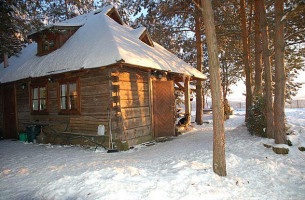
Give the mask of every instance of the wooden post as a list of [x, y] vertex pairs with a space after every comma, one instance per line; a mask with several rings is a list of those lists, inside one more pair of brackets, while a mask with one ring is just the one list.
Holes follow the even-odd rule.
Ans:
[[191, 113], [190, 96], [190, 78], [188, 75], [185, 79], [184, 84], [185, 101], [185, 111], [186, 125], [186, 129], [190, 123], [191, 119]]
[[151, 70], [149, 70], [148, 73], [148, 78], [149, 94], [149, 109], [151, 120], [151, 124], [150, 126], [151, 134], [154, 138], [155, 137], [154, 128], [154, 120], [153, 105], [153, 92], [152, 81]]

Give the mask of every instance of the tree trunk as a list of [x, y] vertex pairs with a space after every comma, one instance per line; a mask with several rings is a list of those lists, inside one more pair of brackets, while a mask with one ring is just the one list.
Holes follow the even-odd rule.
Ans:
[[68, 6], [68, 0], [65, 0], [64, 4], [65, 2], [65, 11], [66, 19], [70, 19], [69, 15]]
[[8, 67], [8, 53], [4, 52], [6, 53], [3, 53], [3, 58], [4, 68]]
[[205, 107], [205, 97], [204, 92], [202, 96], [203, 102], [203, 110]]
[[269, 40], [268, 29], [266, 17], [266, 13], [265, 9], [264, 0], [260, 0], [259, 3], [259, 8], [260, 22], [262, 37], [262, 54], [264, 66], [264, 71], [265, 77], [264, 75], [265, 85], [265, 103], [266, 101], [265, 110], [265, 115], [266, 119], [267, 127], [266, 133], [268, 138], [274, 138], [273, 110], [272, 93], [272, 77], [270, 59]]
[[184, 84], [184, 88], [185, 100], [184, 105], [185, 103], [185, 116], [186, 120], [185, 124], [186, 130], [191, 122], [191, 112], [190, 95], [190, 78], [188, 75], [185, 79]]
[[222, 68], [222, 88], [223, 100], [226, 100], [227, 95], [228, 91], [229, 83], [228, 78], [229, 80], [228, 73], [228, 67], [226, 62], [224, 62], [221, 68]]
[[[203, 53], [203, 49], [201, 37], [201, 33], [200, 12], [197, 6], [195, 6], [195, 30], [196, 40], [197, 60], [197, 68], [201, 73], [202, 71]], [[202, 94], [203, 96], [202, 86], [203, 82], [201, 80], [197, 80], [196, 91], [196, 122], [198, 125], [202, 125], [203, 123], [203, 99]], [[200, 0], [196, 0], [196, 2], [199, 6], [200, 4]]]
[[208, 60], [210, 76], [211, 86], [212, 101], [213, 113], [213, 135], [214, 133], [213, 142], [213, 169], [215, 173], [221, 176], [226, 176], [225, 146], [224, 121], [224, 111], [221, 90], [220, 71], [220, 67], [218, 55], [218, 51], [215, 27], [213, 10], [212, 9], [211, 0], [201, 0], [202, 4], [202, 10], [204, 21], [206, 38], [208, 50], [208, 54], [209, 60]]
[[251, 90], [252, 84], [252, 75], [250, 66], [249, 61], [249, 50], [248, 35], [246, 23], [245, 1], [246, 0], [240, 0], [240, 6], [241, 6], [240, 10], [241, 14], [242, 32], [243, 49], [244, 53], [243, 55], [244, 69], [246, 77], [246, 112], [245, 119], [249, 118], [248, 117], [248, 111], [252, 105], [252, 88]]
[[283, 0], [275, 0], [275, 36], [274, 40], [275, 46], [275, 87], [274, 110], [274, 129], [275, 143], [280, 144], [286, 144], [287, 142], [286, 138], [285, 123], [285, 84], [286, 80], [284, 62], [284, 50], [285, 46], [284, 35], [284, 24], [282, 20], [284, 10], [283, 8], [284, 4]]
[[259, 5], [259, 0], [255, 0], [255, 85], [254, 92], [255, 96], [261, 96], [262, 94], [262, 51], [261, 34], [259, 20], [260, 19], [258, 7]]
[[[251, 72], [251, 88], [252, 89], [253, 80], [252, 79], [253, 79], [252, 74], [253, 73], [252, 66], [251, 48], [251, 41], [250, 34], [252, 30], [252, 22], [253, 8], [253, 4], [252, 0], [249, 0], [250, 7], [249, 18], [248, 17], [249, 21], [248, 31], [247, 34], [248, 46], [249, 64]], [[251, 93], [253, 97], [253, 91], [251, 90]]]

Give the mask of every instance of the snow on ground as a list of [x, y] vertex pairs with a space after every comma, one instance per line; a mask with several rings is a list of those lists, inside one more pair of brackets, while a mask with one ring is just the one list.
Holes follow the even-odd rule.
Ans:
[[[270, 140], [252, 136], [248, 133], [244, 124], [244, 111], [238, 111], [225, 122], [226, 130], [226, 145], [227, 177], [220, 177], [212, 172], [212, 143], [213, 139], [211, 123], [200, 126], [195, 126], [193, 130], [170, 141], [147, 147], [139, 145], [134, 149], [124, 152], [108, 154], [103, 151], [94, 151], [78, 147], [30, 144], [17, 141], [0, 141], [0, 199], [123, 199], [127, 200], [148, 199], [188, 199], [192, 200], [203, 199], [305, 199], [305, 152], [298, 151], [296, 146], [289, 147], [290, 151], [286, 156], [276, 154], [270, 149], [263, 147], [262, 143]], [[305, 109], [287, 109], [287, 118], [292, 128], [296, 132], [295, 139], [299, 146], [305, 139]], [[211, 121], [211, 116], [204, 116], [206, 121]]]

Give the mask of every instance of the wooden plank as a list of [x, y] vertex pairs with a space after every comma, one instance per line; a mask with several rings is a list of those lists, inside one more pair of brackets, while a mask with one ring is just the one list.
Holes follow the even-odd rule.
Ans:
[[175, 117], [174, 113], [175, 107], [175, 103], [174, 90], [173, 81], [153, 81], [153, 102], [154, 127], [155, 137], [172, 136], [176, 135], [175, 134]]
[[120, 86], [120, 90], [124, 90], [139, 91], [143, 91], [143, 90], [147, 91], [148, 89], [148, 83], [143, 83], [139, 82], [141, 83], [133, 82], [126, 82], [120, 81], [119, 84]]
[[143, 117], [137, 118], [128, 119], [124, 120], [124, 124], [127, 130], [129, 129], [145, 126], [150, 125], [150, 118], [148, 115], [147, 117]]
[[3, 89], [3, 134], [4, 138], [8, 139], [13, 138], [17, 139], [18, 138], [17, 129], [18, 125], [17, 120], [17, 114], [16, 95], [16, 89], [15, 84], [11, 83], [6, 85], [5, 85]]
[[121, 90], [120, 93], [120, 99], [123, 100], [134, 99], [149, 98], [149, 92], [147, 91], [133, 91], [125, 90]]
[[149, 108], [150, 107], [140, 107], [136, 108], [123, 108], [122, 107], [121, 112], [123, 119], [127, 119], [134, 118], [138, 117], [149, 116], [150, 111]]
[[20, 112], [30, 112], [30, 105], [28, 104], [21, 104], [17, 103], [17, 111]]
[[81, 79], [90, 78], [88, 79], [92, 78], [99, 77], [104, 77], [105, 79], [106, 80], [108, 76], [108, 74], [107, 70], [103, 69], [89, 69], [85, 71], [80, 73], [81, 74], [77, 75], [81, 77]]
[[101, 105], [97, 106], [93, 105], [83, 105], [82, 108], [82, 113], [91, 114], [96, 113], [100, 113], [102, 112], [107, 113], [107, 109], [108, 105]]
[[30, 115], [30, 120], [33, 121], [39, 120], [40, 121], [51, 122], [55, 122], [68, 123], [69, 119], [69, 115], [60, 115], [56, 114], [54, 115], [51, 114], [47, 115]]
[[18, 111], [18, 120], [25, 120], [30, 121], [30, 112], [22, 112]]
[[100, 84], [102, 85], [85, 86], [82, 86], [81, 89], [81, 95], [84, 96], [91, 96], [92, 94], [99, 95], [106, 94], [104, 95], [109, 94], [108, 85], [104, 84]]
[[82, 107], [91, 106], [107, 106], [109, 103], [111, 99], [108, 95], [93, 95], [91, 96], [82, 96], [81, 99]]
[[130, 108], [134, 107], [132, 108], [139, 107], [148, 107], [149, 105], [149, 99], [147, 98], [143, 99], [137, 100], [121, 100], [120, 103], [121, 108]]
[[186, 89], [177, 81], [175, 81], [175, 84], [183, 91]]
[[153, 97], [152, 93], [153, 95], [152, 91], [153, 93], [152, 88], [153, 90], [152, 86], [151, 71], [150, 69], [147, 73], [148, 77], [146, 78], [148, 78], [149, 90], [149, 108], [150, 120], [151, 124], [150, 129], [150, 133], [153, 137], [154, 135], [154, 130], [152, 125], [154, 124], [153, 117]]
[[3, 87], [0, 83], [0, 127], [2, 130], [3, 132]]
[[107, 83], [109, 79], [108, 77], [103, 77], [100, 76], [96, 77], [90, 77], [82, 78], [81, 81], [82, 86], [90, 86], [103, 84], [107, 84]]
[[150, 126], [142, 126], [144, 127], [139, 127], [131, 129], [125, 130], [125, 134], [128, 135], [128, 139], [132, 139], [134, 138], [143, 136], [151, 134], [150, 133]]
[[134, 72], [131, 70], [128, 72], [124, 72], [112, 73], [112, 76], [118, 76], [119, 78], [120, 83], [121, 81], [134, 82], [140, 83], [142, 82], [147, 83], [147, 74], [144, 72]]

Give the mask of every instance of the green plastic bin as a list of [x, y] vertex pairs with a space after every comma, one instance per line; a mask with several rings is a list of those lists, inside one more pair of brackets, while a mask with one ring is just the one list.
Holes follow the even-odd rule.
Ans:
[[27, 134], [25, 133], [19, 133], [19, 140], [25, 142], [27, 141]]

